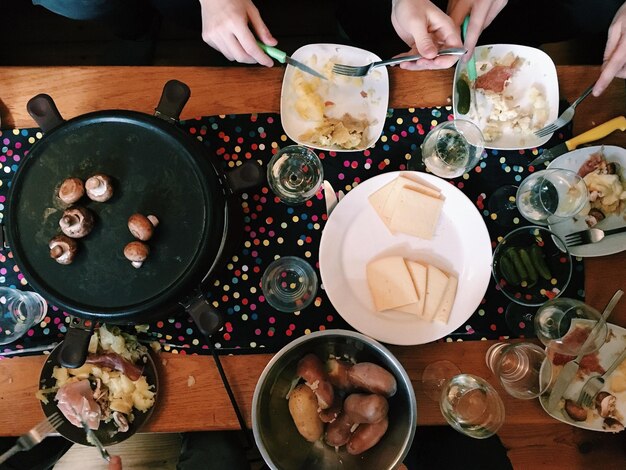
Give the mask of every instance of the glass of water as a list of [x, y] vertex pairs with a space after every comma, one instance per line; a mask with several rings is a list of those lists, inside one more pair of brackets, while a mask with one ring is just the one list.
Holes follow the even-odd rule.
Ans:
[[277, 310], [284, 312], [292, 312], [299, 311], [307, 307], [313, 300], [318, 288], [318, 281], [317, 276], [311, 265], [301, 258], [290, 256], [285, 256], [274, 261], [266, 268], [261, 281], [261, 287], [266, 301]]
[[465, 120], [453, 120], [439, 124], [428, 133], [422, 145], [422, 159], [427, 169], [434, 174], [443, 178], [454, 178], [462, 175], [476, 166], [484, 149], [484, 138], [479, 128], [472, 122]]
[[315, 195], [323, 183], [323, 166], [318, 156], [310, 149], [297, 145], [281, 148], [271, 159], [267, 168], [267, 177], [270, 188], [285, 204], [301, 204]]
[[575, 172], [570, 170], [556, 168], [537, 171], [524, 179], [517, 190], [516, 201], [517, 208], [524, 218], [534, 223], [549, 225], [572, 217], [579, 213], [585, 206], [588, 200], [588, 192], [587, 187], [582, 177]]
[[15, 341], [21, 337], [34, 325], [42, 320], [47, 312], [47, 303], [40, 295], [34, 292], [26, 291], [21, 291], [17, 289], [5, 287], [0, 287], [0, 345], [8, 344]]

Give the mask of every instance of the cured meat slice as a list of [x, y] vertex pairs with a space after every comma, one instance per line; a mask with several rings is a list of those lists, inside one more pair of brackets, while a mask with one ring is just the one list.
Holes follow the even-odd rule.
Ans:
[[67, 383], [60, 387], [55, 397], [58, 408], [69, 421], [75, 426], [83, 428], [80, 417], [82, 415], [91, 429], [97, 430], [99, 426], [101, 417], [101, 412], [100, 408], [93, 398], [93, 393], [89, 381], [85, 379], [79, 381]]

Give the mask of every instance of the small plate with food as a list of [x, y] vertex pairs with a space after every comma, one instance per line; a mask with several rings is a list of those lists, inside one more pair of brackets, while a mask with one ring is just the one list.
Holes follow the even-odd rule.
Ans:
[[349, 192], [336, 207], [327, 221], [321, 238], [319, 263], [322, 282], [329, 299], [340, 315], [356, 330], [385, 343], [401, 345], [413, 345], [427, 343], [441, 338], [462, 326], [478, 307], [488, 287], [491, 270], [491, 241], [482, 217], [472, 202], [456, 187], [433, 175], [415, 172], [390, 172], [368, 179]]
[[[454, 118], [459, 119], [468, 119], [475, 123], [483, 132], [486, 148], [501, 150], [514, 150], [538, 147], [546, 143], [553, 134], [540, 138], [533, 133], [558, 118], [559, 94], [557, 73], [555, 65], [548, 55], [539, 49], [518, 45], [496, 44], [476, 47], [474, 55], [476, 63], [477, 78], [473, 85], [473, 94], [470, 90], [470, 82], [467, 71], [467, 62], [459, 61], [455, 71], [453, 97]], [[475, 95], [475, 103], [470, 102]]]
[[[626, 346], [626, 329], [609, 323], [609, 329], [607, 341], [599, 350], [591, 354], [584, 356], [580, 363], [580, 368], [556, 408], [549, 411], [547, 405], [549, 394], [540, 396], [540, 402], [546, 413], [558, 420], [571, 425], [588, 430], [613, 433], [623, 431], [626, 420], [626, 359], [621, 363], [607, 379], [603, 387], [594, 399], [592, 405], [586, 408], [577, 404], [581, 389], [590, 377], [603, 374], [619, 356]], [[557, 353], [548, 348], [548, 356], [545, 361], [551, 360], [552, 366], [552, 377], [556, 378], [564, 365], [575, 357]], [[542, 367], [542, 373], [550, 368]], [[581, 324], [578, 328], [589, 328]]]
[[298, 144], [325, 151], [358, 151], [366, 149], [374, 145], [381, 135], [385, 120], [389, 97], [389, 80], [386, 68], [381, 67], [374, 70], [364, 77], [350, 77], [332, 73], [332, 66], [336, 63], [351, 65], [362, 65], [381, 60], [378, 56], [371, 52], [350, 46], [334, 44], [310, 44], [302, 47], [293, 53], [292, 58], [304, 63], [325, 76], [328, 80], [323, 80], [293, 67], [286, 67], [282, 85], [280, 113], [282, 125], [288, 137]]
[[57, 430], [66, 439], [82, 445], [95, 445], [88, 440], [80, 419], [82, 415], [99, 440], [106, 446], [121, 442], [132, 436], [147, 422], [153, 411], [158, 391], [158, 380], [156, 367], [147, 348], [138, 342], [136, 337], [122, 332], [116, 327], [101, 326], [92, 334], [87, 362], [78, 369], [70, 369], [60, 366], [59, 359], [62, 343], [53, 350], [45, 362], [40, 375], [40, 388], [37, 394], [45, 415], [49, 416], [59, 411], [64, 420]]
[[[568, 152], [551, 162], [548, 168], [563, 168], [577, 172], [583, 177], [589, 192], [589, 202], [580, 214], [570, 219], [551, 225], [550, 229], [561, 237], [593, 227], [604, 230], [608, 230], [622, 227], [626, 225], [626, 149], [615, 146], [592, 146]], [[626, 232], [609, 236], [598, 242], [569, 248], [570, 253], [575, 256], [584, 257], [604, 256], [614, 254], [626, 250]]]

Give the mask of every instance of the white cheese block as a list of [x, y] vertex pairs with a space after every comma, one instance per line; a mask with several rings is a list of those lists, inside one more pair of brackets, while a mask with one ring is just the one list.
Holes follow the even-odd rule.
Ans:
[[442, 299], [448, 283], [448, 276], [435, 266], [429, 265], [427, 267], [427, 277], [426, 296], [423, 315], [425, 320], [432, 321], [437, 311]]
[[395, 310], [413, 314], [420, 317], [422, 316], [426, 295], [427, 270], [426, 266], [414, 261], [409, 260], [405, 260], [408, 269], [412, 279], [416, 293], [418, 297], [418, 301], [414, 303], [398, 307]]
[[450, 276], [447, 283], [445, 290], [440, 303], [434, 316], [434, 320], [447, 324], [453, 307], [457, 289], [458, 281], [456, 277]]
[[366, 274], [369, 287], [377, 311], [389, 310], [399, 306], [405, 305], [417, 302], [418, 298], [408, 269], [402, 256], [392, 256], [372, 261], [366, 266]]
[[426, 239], [432, 239], [438, 222], [443, 204], [444, 200], [432, 197], [404, 186], [400, 191], [396, 207], [391, 216], [391, 220], [389, 226], [392, 232], [400, 232]]
[[395, 184], [395, 179], [372, 194], [368, 198], [370, 203], [386, 225], [389, 226], [390, 221], [390, 217], [384, 217], [384, 209], [389, 196]]

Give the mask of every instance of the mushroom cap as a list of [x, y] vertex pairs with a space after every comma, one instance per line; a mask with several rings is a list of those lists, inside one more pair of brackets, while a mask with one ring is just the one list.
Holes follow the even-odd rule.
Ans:
[[81, 238], [90, 233], [94, 226], [95, 220], [93, 214], [86, 208], [79, 206], [72, 206], [64, 211], [63, 216], [59, 221], [59, 225], [64, 234], [72, 238]]
[[124, 249], [124, 256], [129, 260], [133, 262], [142, 262], [148, 257], [150, 250], [148, 245], [140, 241], [134, 241], [127, 244]]
[[154, 230], [154, 226], [150, 219], [142, 214], [136, 213], [129, 217], [128, 222], [128, 226], [129, 230], [133, 236], [139, 240], [143, 241], [147, 241], [152, 237]]
[[92, 200], [98, 202], [104, 202], [110, 199], [113, 194], [113, 189], [112, 180], [108, 175], [102, 174], [95, 174], [86, 180], [85, 185], [87, 196]]
[[64, 180], [61, 184], [58, 191], [58, 196], [64, 203], [68, 204], [72, 204], [79, 200], [83, 196], [85, 192], [85, 188], [82, 180], [75, 177], [71, 177]]
[[50, 253], [51, 258], [55, 259], [56, 262], [63, 265], [67, 265], [72, 263], [77, 252], [78, 248], [77, 242], [73, 239], [63, 234], [59, 234], [51, 239], [49, 243]]

